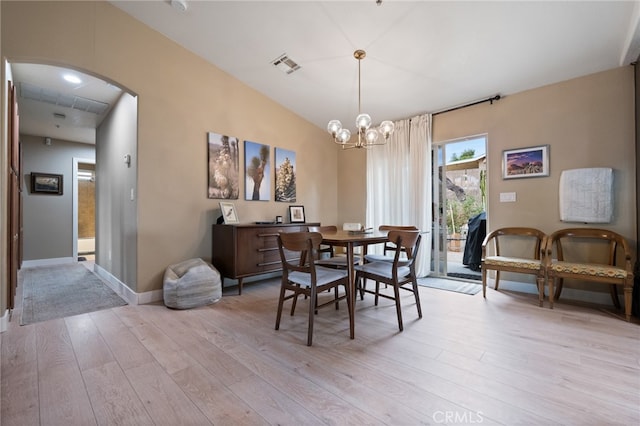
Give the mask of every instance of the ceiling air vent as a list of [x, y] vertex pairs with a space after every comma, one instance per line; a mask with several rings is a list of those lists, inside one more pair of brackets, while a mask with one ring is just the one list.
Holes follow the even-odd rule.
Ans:
[[72, 95], [67, 95], [48, 89], [38, 87], [38, 86], [26, 83], [20, 83], [20, 96], [25, 99], [33, 100], [87, 112], [99, 115], [105, 113], [109, 108], [109, 104], [99, 101]]
[[296, 62], [291, 59], [285, 54], [283, 54], [271, 62], [275, 67], [287, 74], [290, 74], [301, 68]]

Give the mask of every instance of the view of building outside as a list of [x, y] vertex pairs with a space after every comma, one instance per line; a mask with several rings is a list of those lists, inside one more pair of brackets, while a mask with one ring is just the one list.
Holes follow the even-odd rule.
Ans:
[[469, 219], [484, 211], [485, 207], [486, 158], [485, 147], [485, 137], [481, 138], [451, 143], [446, 144], [446, 151], [447, 159], [446, 163], [447, 195], [447, 222], [449, 246], [449, 251], [460, 251], [464, 249], [464, 242], [467, 232]]

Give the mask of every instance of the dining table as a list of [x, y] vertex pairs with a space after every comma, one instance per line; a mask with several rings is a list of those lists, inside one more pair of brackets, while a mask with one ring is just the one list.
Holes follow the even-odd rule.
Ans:
[[388, 231], [371, 230], [363, 231], [356, 231], [339, 230], [331, 232], [322, 232], [323, 243], [329, 245], [341, 247], [345, 247], [347, 258], [347, 268], [349, 287], [349, 300], [348, 305], [350, 320], [350, 338], [354, 340], [355, 332], [355, 303], [356, 297], [355, 266], [355, 258], [354, 249], [357, 247], [363, 247], [362, 259], [364, 259], [364, 255], [367, 251], [367, 247], [372, 244], [380, 244], [388, 241]]

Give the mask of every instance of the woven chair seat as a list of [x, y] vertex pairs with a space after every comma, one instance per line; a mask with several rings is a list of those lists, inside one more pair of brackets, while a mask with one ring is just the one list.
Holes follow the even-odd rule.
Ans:
[[560, 261], [552, 261], [551, 265], [549, 265], [549, 269], [557, 273], [575, 274], [598, 277], [625, 279], [627, 275], [627, 273], [625, 269], [607, 265], [576, 263]]
[[531, 270], [536, 271], [540, 269], [543, 263], [540, 260], [523, 258], [514, 257], [496, 256], [487, 256], [484, 261], [485, 266], [506, 267], [517, 267]]

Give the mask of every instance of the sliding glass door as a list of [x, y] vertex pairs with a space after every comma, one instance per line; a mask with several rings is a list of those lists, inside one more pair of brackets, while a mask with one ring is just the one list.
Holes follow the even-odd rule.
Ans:
[[433, 195], [433, 246], [431, 268], [431, 275], [436, 276], [468, 280], [481, 280], [480, 263], [481, 243], [486, 231], [486, 183], [487, 179], [486, 156], [486, 135], [436, 143], [432, 145]]

